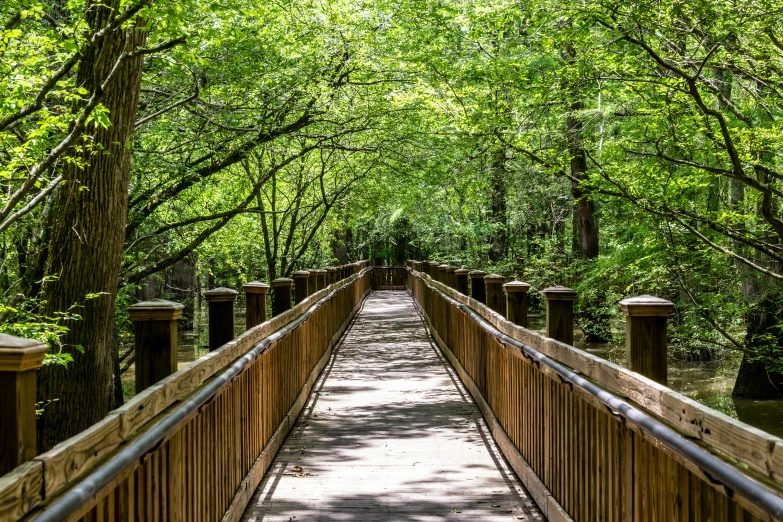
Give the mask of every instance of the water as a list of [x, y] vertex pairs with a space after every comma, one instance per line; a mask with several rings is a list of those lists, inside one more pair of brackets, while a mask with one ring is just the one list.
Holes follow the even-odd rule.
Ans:
[[[193, 330], [178, 330], [178, 370], [208, 353], [208, 319], [206, 307], [201, 310], [197, 310], [193, 322]], [[135, 364], [131, 366], [122, 376], [123, 392], [126, 401], [135, 395]], [[245, 332], [245, 309], [237, 309], [235, 313], [235, 336]]]
[[[732, 357], [706, 362], [683, 361], [671, 356], [668, 361], [668, 386], [680, 393], [720, 412], [779, 437], [783, 437], [783, 399], [759, 401], [732, 398], [731, 394], [739, 366], [740, 358]], [[182, 368], [191, 362], [208, 353], [208, 325], [206, 309], [197, 312], [192, 330], [180, 330], [178, 338], [178, 367]], [[626, 365], [625, 345], [617, 343], [589, 343], [584, 341], [582, 332], [578, 328], [574, 330], [575, 347], [619, 365]], [[135, 371], [132, 365], [122, 377], [125, 400], [135, 395]], [[237, 310], [235, 317], [235, 334], [239, 334], [245, 331], [245, 310]], [[544, 318], [531, 316], [529, 320], [530, 329], [543, 334], [545, 330]]]
[[[778, 437], [783, 437], [783, 399], [758, 401], [732, 398], [731, 394], [740, 364], [740, 358], [735, 356], [713, 361], [685, 361], [670, 356], [668, 360], [668, 387], [707, 406]], [[592, 343], [583, 341], [583, 332], [577, 328], [574, 331], [574, 345], [580, 349], [619, 365], [626, 366], [626, 349], [624, 344], [616, 343]], [[543, 317], [529, 317], [529, 329], [543, 334], [545, 330], [545, 322]]]

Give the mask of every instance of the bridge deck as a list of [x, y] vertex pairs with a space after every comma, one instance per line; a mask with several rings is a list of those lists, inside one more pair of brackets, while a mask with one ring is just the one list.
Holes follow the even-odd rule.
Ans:
[[383, 291], [372, 293], [334, 353], [307, 404], [255, 494], [244, 515], [244, 521], [315, 521], [542, 520], [541, 514], [496, 447], [478, 409], [440, 352], [430, 343], [426, 328], [407, 293]]

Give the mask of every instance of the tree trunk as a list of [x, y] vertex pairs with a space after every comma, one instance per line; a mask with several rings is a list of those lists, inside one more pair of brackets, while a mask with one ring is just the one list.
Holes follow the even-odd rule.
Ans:
[[[86, 150], [73, 149], [70, 153], [79, 162], [65, 162], [63, 167], [64, 185], [58, 195], [45, 273], [56, 278], [44, 284], [45, 314], [50, 316], [67, 311], [74, 305], [80, 306], [72, 310], [81, 315], [82, 320], [65, 322], [71, 330], [64, 336], [65, 350], [73, 355], [75, 361], [64, 368], [54, 365], [45, 366], [38, 376], [38, 400], [44, 401], [45, 409], [38, 426], [38, 448], [44, 452], [57, 443], [85, 429], [105, 416], [114, 402], [114, 374], [117, 356], [114, 310], [125, 236], [130, 160], [129, 142], [133, 131], [139, 97], [143, 59], [139, 57], [122, 61], [114, 79], [105, 91], [101, 103], [109, 110], [110, 126], [85, 129], [85, 136], [93, 136], [77, 143]], [[105, 79], [121, 54], [143, 45], [147, 35], [138, 25], [125, 31], [119, 30], [109, 34], [100, 48], [92, 50], [83, 57], [78, 68], [77, 83], [92, 94], [97, 86], [93, 80], [96, 70], [100, 82]], [[113, 0], [102, 4], [88, 2], [86, 20], [93, 33], [107, 26], [121, 1]]]
[[783, 374], [769, 370], [767, 366], [771, 359], [779, 359], [783, 350], [783, 336], [780, 329], [780, 313], [783, 296], [777, 288], [757, 289], [754, 294], [762, 294], [759, 300], [750, 307], [746, 317], [747, 332], [744, 345], [751, 351], [768, 355], [762, 359], [751, 358], [746, 353], [743, 357], [732, 394], [733, 397], [758, 399], [774, 399], [783, 397]]
[[490, 238], [490, 245], [488, 253], [490, 261], [496, 263], [503, 259], [506, 253], [507, 241], [507, 229], [506, 178], [506, 150], [502, 148], [497, 152], [490, 169], [490, 221], [494, 228]]
[[583, 124], [580, 118], [574, 112], [581, 110], [583, 106], [581, 102], [577, 102], [571, 105], [571, 112], [567, 119], [567, 138], [570, 156], [570, 168], [572, 179], [572, 193], [575, 203], [575, 219], [577, 243], [578, 250], [574, 255], [581, 259], [592, 259], [599, 256], [599, 237], [597, 220], [595, 214], [595, 208], [593, 200], [585, 193], [579, 181], [586, 180], [587, 166], [582, 134], [583, 130]]

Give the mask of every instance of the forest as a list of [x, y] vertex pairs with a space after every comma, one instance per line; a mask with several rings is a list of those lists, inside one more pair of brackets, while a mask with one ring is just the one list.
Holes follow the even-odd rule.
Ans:
[[0, 13], [0, 332], [47, 342], [50, 350], [38, 375], [38, 439], [40, 452], [97, 422], [124, 400], [121, 379], [133, 342], [126, 307], [139, 300], [160, 297], [184, 303], [193, 317], [205, 289], [290, 276], [294, 271], [370, 259], [403, 266], [407, 259], [432, 259], [528, 282], [540, 312], [540, 290], [555, 283], [577, 289], [576, 319], [586, 341], [619, 342], [623, 335], [619, 299], [649, 293], [676, 303], [669, 327], [670, 356], [687, 361], [723, 361], [737, 373], [732, 395], [759, 400], [783, 398], [783, 132], [783, 32], [779, 24], [783, 3], [777, 0], [661, 0], [654, 2], [463, 0], [218, 0], [3, 0]]

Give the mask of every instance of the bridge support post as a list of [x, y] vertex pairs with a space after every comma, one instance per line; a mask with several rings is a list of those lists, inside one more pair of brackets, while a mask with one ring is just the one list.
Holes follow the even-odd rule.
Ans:
[[266, 297], [269, 290], [269, 285], [261, 282], [251, 282], [243, 285], [246, 297], [246, 329], [248, 330], [266, 321]]
[[47, 345], [39, 341], [26, 339], [0, 333], [0, 409], [0, 477], [37, 455], [36, 437], [36, 370], [42, 366]]
[[439, 282], [443, 284], [447, 284], [446, 279], [446, 271], [449, 265], [445, 264], [440, 264], [442, 265], [437, 266], [437, 270], [435, 279]]
[[628, 368], [664, 385], [667, 385], [667, 317], [671, 315], [673, 310], [673, 303], [664, 299], [648, 295], [644, 295], [627, 299], [620, 302], [621, 310], [626, 316], [626, 341]]
[[271, 282], [271, 286], [273, 290], [273, 315], [276, 316], [290, 309], [292, 305], [291, 300], [291, 295], [293, 280], [288, 278], [278, 278]]
[[486, 291], [484, 278], [487, 273], [479, 270], [475, 270], [470, 272], [469, 271], [470, 285], [471, 287], [470, 292], [470, 296], [480, 302], [486, 304]]
[[209, 350], [212, 351], [218, 348], [224, 344], [235, 338], [235, 332], [234, 307], [238, 292], [233, 289], [222, 287], [205, 291], [204, 296], [208, 304], [208, 310]]
[[558, 285], [553, 287], [548, 288], [543, 291], [546, 301], [546, 335], [551, 338], [569, 345], [573, 345], [573, 307], [577, 294], [576, 290]]
[[449, 265], [446, 269], [445, 274], [445, 284], [451, 288], [455, 288], [456, 284], [455, 272], [457, 268], [454, 266]]
[[317, 292], [317, 270], [310, 270], [306, 272], [308, 272], [309, 276], [307, 282], [307, 296], [311, 295]]
[[505, 317], [505, 301], [503, 295], [503, 285], [506, 279], [502, 276], [497, 274], [491, 274], [484, 276], [486, 297], [486, 303], [492, 310]]
[[454, 274], [455, 278], [455, 290], [463, 294], [464, 295], [468, 295], [468, 275], [470, 271], [466, 269], [460, 268], [455, 270]]
[[328, 282], [327, 286], [328, 286], [335, 283], [339, 280], [337, 270], [335, 267], [330, 267], [327, 269], [328, 275]]
[[530, 284], [518, 281], [512, 281], [504, 285], [506, 296], [506, 316], [509, 321], [525, 328], [529, 327], [527, 315], [528, 307], [528, 295], [530, 288]]
[[310, 295], [309, 286], [310, 272], [305, 270], [293, 272], [295, 302], [298, 304], [305, 300]]
[[148, 301], [136, 303], [128, 307], [129, 319], [134, 323], [135, 335], [135, 390], [137, 394], [176, 371], [178, 358], [177, 323], [183, 312], [184, 308], [183, 304], [161, 299], [155, 299]]
[[327, 287], [327, 277], [328, 271], [323, 269], [316, 270], [317, 282], [316, 288], [318, 292], [319, 291]]

